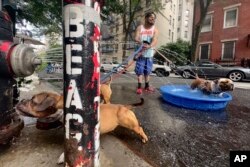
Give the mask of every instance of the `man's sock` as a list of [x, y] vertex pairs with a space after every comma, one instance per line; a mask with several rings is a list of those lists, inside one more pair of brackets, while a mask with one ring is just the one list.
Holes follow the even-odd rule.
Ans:
[[149, 87], [149, 82], [145, 82], [145, 89]]
[[138, 84], [138, 89], [142, 87], [140, 86], [143, 84], [139, 83]]

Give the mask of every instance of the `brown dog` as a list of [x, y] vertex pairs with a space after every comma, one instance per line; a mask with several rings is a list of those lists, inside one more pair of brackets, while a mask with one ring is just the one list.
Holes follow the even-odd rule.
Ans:
[[55, 93], [47, 92], [43, 92], [33, 96], [30, 100], [23, 100], [19, 103], [18, 103], [16, 107], [19, 112], [20, 110], [20, 114], [28, 116], [40, 118], [44, 118], [50, 116], [50, 115], [55, 113], [58, 109], [63, 109], [63, 96], [59, 94]]
[[196, 79], [191, 83], [191, 88], [193, 89], [197, 88], [199, 89], [206, 94], [212, 94], [210, 93], [217, 94], [218, 94], [225, 91], [231, 91], [235, 88], [234, 87], [233, 81], [227, 78], [221, 78], [214, 80], [213, 81], [209, 80], [202, 79], [197, 76], [196, 75]]
[[112, 93], [111, 87], [112, 77], [110, 77], [110, 80], [105, 82], [106, 83], [102, 83], [100, 87], [100, 89], [101, 99], [102, 99], [104, 104], [110, 104], [110, 101]]
[[[134, 106], [138, 106], [144, 104], [144, 100], [142, 98], [140, 103], [130, 105], [112, 104], [100, 104], [100, 133], [102, 134], [107, 133], [115, 129], [118, 125], [132, 130], [142, 137], [142, 142], [145, 143], [148, 141], [148, 137], [144, 132], [132, 110], [129, 109]], [[42, 92], [33, 96], [31, 100], [24, 100], [17, 104], [16, 108], [19, 113], [23, 115], [35, 117], [39, 118], [43, 118], [48, 116], [54, 113], [59, 109], [63, 109], [63, 96], [55, 93], [46, 92]]]

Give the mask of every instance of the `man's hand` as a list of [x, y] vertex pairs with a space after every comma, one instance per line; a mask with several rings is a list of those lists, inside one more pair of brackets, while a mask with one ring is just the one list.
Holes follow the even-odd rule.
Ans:
[[143, 49], [146, 49], [144, 50], [149, 49], [151, 48], [151, 45], [149, 44], [143, 43]]
[[143, 41], [142, 46], [143, 44], [143, 49], [146, 49], [144, 50], [151, 48], [151, 44], [147, 41]]
[[136, 54], [133, 58], [134, 61], [137, 61], [138, 58]]

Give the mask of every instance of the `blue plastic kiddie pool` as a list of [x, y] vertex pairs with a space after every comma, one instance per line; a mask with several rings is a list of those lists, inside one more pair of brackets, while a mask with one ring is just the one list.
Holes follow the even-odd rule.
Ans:
[[232, 96], [228, 93], [225, 92], [221, 94], [223, 95], [213, 94], [207, 95], [203, 93], [203, 92], [197, 89], [192, 90], [189, 85], [167, 85], [160, 87], [160, 91], [164, 100], [170, 103], [180, 107], [191, 109], [208, 111], [217, 110], [221, 110], [225, 108], [227, 106], [228, 102], [232, 100]]

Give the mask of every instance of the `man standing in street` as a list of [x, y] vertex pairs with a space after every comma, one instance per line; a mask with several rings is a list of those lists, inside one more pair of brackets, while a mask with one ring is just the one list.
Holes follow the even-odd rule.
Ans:
[[158, 35], [158, 29], [154, 26], [155, 22], [156, 16], [154, 12], [149, 12], [145, 14], [145, 22], [144, 24], [137, 27], [135, 36], [135, 40], [139, 45], [143, 45], [142, 51], [141, 55], [136, 55], [138, 58], [136, 60], [135, 72], [138, 78], [138, 85], [136, 93], [138, 94], [142, 94], [143, 90], [142, 89], [142, 85], [143, 77], [144, 75], [145, 87], [145, 91], [148, 92], [153, 92], [154, 90], [149, 84], [150, 79], [149, 75], [151, 74], [153, 65], [153, 61], [154, 51], [153, 47], [155, 47], [157, 43]]

